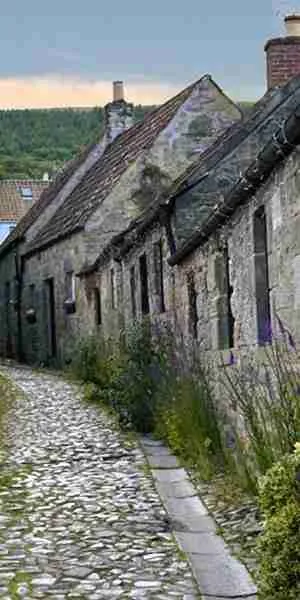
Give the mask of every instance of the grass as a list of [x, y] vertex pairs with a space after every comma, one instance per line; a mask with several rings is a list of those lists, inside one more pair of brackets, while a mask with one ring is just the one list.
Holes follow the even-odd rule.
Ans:
[[[2, 374], [0, 374], [0, 465], [5, 462], [5, 421], [7, 414], [11, 407], [17, 395], [17, 390], [9, 380]], [[7, 474], [0, 471], [0, 487], [7, 486], [9, 477]]]

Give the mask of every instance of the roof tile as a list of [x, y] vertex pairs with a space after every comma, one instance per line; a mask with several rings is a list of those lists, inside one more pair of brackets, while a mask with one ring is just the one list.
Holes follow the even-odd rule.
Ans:
[[83, 228], [85, 223], [90, 216], [106, 197], [128, 167], [132, 163], [150, 146], [158, 135], [175, 115], [178, 109], [203, 78], [201, 78], [164, 104], [149, 113], [142, 122], [137, 124], [118, 136], [107, 148], [101, 157], [88, 172], [48, 223], [28, 246], [28, 252], [34, 251], [51, 244], [59, 238], [64, 237], [79, 229]]
[[0, 222], [8, 221], [17, 222], [24, 216], [31, 207], [39, 198], [44, 190], [48, 187], [49, 183], [41, 180], [0, 180]]

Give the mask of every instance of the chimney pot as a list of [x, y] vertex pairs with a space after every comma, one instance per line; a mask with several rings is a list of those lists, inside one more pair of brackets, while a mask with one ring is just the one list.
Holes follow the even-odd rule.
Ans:
[[292, 15], [287, 15], [284, 20], [285, 20], [285, 23], [287, 36], [291, 36], [298, 37], [300, 36], [300, 14], [290, 14]]
[[123, 81], [114, 81], [113, 84], [113, 101], [116, 102], [123, 101], [124, 99], [124, 85]]

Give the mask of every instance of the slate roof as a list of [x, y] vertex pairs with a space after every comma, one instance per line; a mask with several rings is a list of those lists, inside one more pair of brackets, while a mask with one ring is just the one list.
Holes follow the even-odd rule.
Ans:
[[254, 108], [248, 119], [230, 128], [223, 136], [219, 137], [217, 141], [184, 175], [171, 190], [167, 203], [172, 206], [176, 203], [176, 236], [179, 246], [192, 236], [194, 231], [204, 223], [214, 209], [215, 205], [225, 197], [250, 165], [252, 161], [276, 132], [278, 127], [296, 109], [300, 102], [300, 76], [298, 76], [282, 88], [276, 88], [272, 93], [268, 93]]
[[65, 165], [64, 169], [58, 173], [53, 181], [49, 184], [29, 210], [10, 234], [0, 246], [0, 255], [5, 251], [7, 251], [10, 246], [18, 240], [22, 239], [26, 232], [34, 222], [55, 198], [68, 180], [85, 160], [96, 144], [90, 144], [76, 157]]
[[0, 180], [0, 222], [18, 222], [39, 198], [41, 194], [50, 183], [39, 180]]
[[211, 169], [232, 151], [262, 124], [262, 122], [267, 121], [278, 108], [283, 103], [300, 87], [300, 76], [297, 76], [291, 80], [282, 88], [275, 88], [268, 90], [262, 98], [256, 103], [244, 119], [236, 122], [221, 134], [201, 155], [198, 160], [192, 163], [187, 169], [174, 183], [169, 191], [169, 200], [174, 199], [197, 184]]
[[[214, 203], [208, 210], [208, 214], [197, 225], [186, 240], [177, 248], [177, 252], [168, 260], [171, 265], [177, 264], [217, 227], [222, 217], [226, 218], [232, 213], [239, 202], [244, 200], [246, 195], [254, 192], [270, 174], [273, 168], [293, 150], [294, 146], [283, 139], [281, 148], [277, 154], [272, 145], [273, 140], [279, 138], [284, 124], [288, 124], [294, 132], [296, 143], [300, 143], [300, 116], [299, 112], [300, 100], [300, 76], [297, 76], [283, 87], [270, 90], [257, 102], [244, 121], [235, 123], [222, 134], [215, 141], [173, 184], [164, 198], [160, 198], [156, 205], [145, 211], [127, 230], [115, 236], [93, 264], [85, 267], [80, 274], [88, 274], [96, 269], [111, 251], [121, 255], [127, 251], [135, 241], [136, 235], [152, 224], [154, 220], [158, 219], [162, 210], [169, 213], [174, 210], [176, 198], [183, 196], [207, 178], [214, 178], [216, 165], [222, 166], [222, 160], [228, 156], [233, 151], [237, 152], [240, 144], [260, 128], [264, 133], [260, 141], [253, 150], [236, 181], [232, 183], [231, 188], [222, 201], [218, 202], [214, 192]], [[227, 214], [224, 208], [225, 204], [233, 206]], [[270, 164], [265, 164], [267, 155]], [[259, 163], [259, 172], [254, 171]], [[249, 181], [244, 178], [248, 177]]]
[[265, 145], [245, 171], [242, 173], [240, 178], [222, 201], [217, 202], [205, 220], [200, 225], [193, 234], [176, 252], [168, 261], [172, 266], [181, 262], [190, 253], [206, 241], [212, 232], [229, 219], [239, 205], [255, 194], [261, 185], [265, 182], [272, 172], [283, 160], [287, 158], [300, 143], [300, 100], [298, 105], [276, 130]]
[[205, 78], [212, 78], [208, 75], [204, 75], [201, 79], [191, 85], [171, 99], [146, 115], [145, 119], [118, 136], [107, 148], [103, 154], [81, 181], [43, 229], [39, 233], [33, 241], [28, 245], [27, 250], [30, 253], [47, 246], [83, 228], [90, 215], [95, 211], [117, 183], [122, 175], [133, 162], [147, 149], [151, 146], [158, 135], [168, 124], [175, 115], [179, 108], [189, 96], [195, 87]]

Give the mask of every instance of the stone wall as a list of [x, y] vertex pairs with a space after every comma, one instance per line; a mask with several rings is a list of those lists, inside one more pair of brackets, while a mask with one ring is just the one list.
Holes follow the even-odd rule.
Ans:
[[[81, 335], [83, 326], [88, 331], [89, 313], [84, 320], [79, 318], [78, 307], [79, 298], [78, 293], [78, 279], [75, 274], [80, 270], [87, 251], [86, 239], [84, 233], [76, 235], [32, 256], [26, 262], [23, 276], [21, 305], [24, 360], [33, 363], [56, 364], [69, 359], [74, 351], [74, 346]], [[51, 349], [49, 323], [49, 315], [47, 283], [48, 279], [53, 279], [54, 288], [56, 352], [54, 357]], [[67, 294], [66, 285], [67, 273], [74, 272], [75, 290], [75, 312], [68, 314], [64, 305]], [[36, 323], [29, 323], [26, 317], [26, 310], [34, 308], [36, 315]], [[90, 258], [96, 258], [96, 251], [94, 257], [89, 253]]]
[[[261, 291], [261, 267], [254, 234], [254, 218], [264, 206], [266, 221], [266, 236], [269, 282], [270, 309], [273, 333], [280, 335], [277, 314], [286, 328], [292, 332], [295, 340], [300, 341], [300, 224], [299, 220], [300, 196], [299, 170], [300, 150], [296, 151], [279, 167], [248, 203], [237, 210], [230, 222], [221, 228], [202, 246], [198, 248], [172, 269], [168, 264], [169, 250], [164, 228], [157, 222], [123, 257], [121, 262], [114, 266], [111, 260], [100, 267], [96, 275], [91, 276], [104, 283], [103, 288], [102, 332], [106, 335], [119, 330], [120, 322], [128, 328], [134, 319], [142, 318], [141, 297], [141, 281], [139, 261], [141, 255], [146, 254], [148, 276], [149, 313], [154, 323], [170, 323], [178, 336], [183, 336], [187, 345], [196, 344], [200, 351], [222, 350], [232, 346], [239, 351], [256, 346], [259, 342], [258, 305], [257, 299]], [[155, 272], [154, 245], [162, 239], [163, 262], [164, 312], [160, 312], [157, 291], [157, 276]], [[109, 296], [109, 273], [113, 267], [119, 274], [122, 292], [118, 310], [112, 311]], [[134, 316], [132, 302], [132, 278], [134, 268], [136, 303]], [[231, 341], [230, 312], [234, 321]]]
[[[198, 248], [172, 269], [168, 264], [169, 250], [165, 230], [157, 221], [124, 256], [120, 263], [110, 258], [94, 273], [87, 277], [76, 278], [76, 313], [67, 315], [64, 307], [66, 272], [78, 273], [84, 263], [96, 258], [98, 251], [95, 238], [86, 231], [33, 256], [25, 262], [22, 299], [22, 329], [26, 361], [51, 363], [49, 348], [49, 330], [47, 323], [45, 280], [54, 277], [55, 303], [56, 309], [57, 361], [69, 360], [79, 337], [98, 332], [108, 337], [117, 337], [121, 329], [129, 326], [135, 318], [142, 318], [140, 257], [145, 253], [148, 278], [149, 315], [154, 323], [171, 324], [178, 336], [182, 334], [188, 345], [196, 341], [200, 350], [218, 350], [230, 346], [227, 328], [229, 303], [234, 320], [234, 348], [241, 349], [256, 345], [258, 340], [257, 309], [253, 217], [260, 206], [264, 205], [266, 217], [270, 299], [273, 331], [279, 334], [277, 314], [296, 340], [300, 342], [300, 187], [299, 172], [300, 150], [296, 151], [278, 168], [247, 205], [240, 207], [230, 222], [213, 235], [206, 244]], [[15, 257], [12, 251], [0, 264], [1, 290], [1, 353], [16, 355], [18, 342], [17, 314], [14, 303], [16, 298]], [[162, 244], [163, 272], [163, 311], [158, 286], [157, 267], [154, 248], [160, 239]], [[27, 323], [25, 312], [35, 304], [36, 323]], [[98, 322], [95, 288], [99, 288], [101, 304], [101, 323]], [[229, 302], [225, 267], [227, 258], [229, 283], [233, 287]], [[132, 302], [132, 275], [135, 279], [135, 317]], [[10, 296], [8, 305], [6, 283], [10, 282]], [[113, 276], [114, 298], [112, 303], [112, 272]]]
[[[148, 231], [146, 236], [137, 243], [124, 256], [122, 261], [118, 262], [110, 258], [102, 263], [96, 272], [80, 278], [81, 314], [90, 313], [90, 333], [100, 332], [105, 338], [118, 337], [121, 330], [129, 328], [134, 321], [143, 319], [140, 258], [144, 254], [146, 258], [148, 290], [149, 314], [153, 323], [162, 325], [173, 322], [175, 314], [174, 298], [174, 282], [173, 271], [166, 261], [169, 253], [164, 229], [157, 223]], [[97, 309], [94, 291], [97, 286], [100, 291], [101, 303], [101, 326], [97, 321]], [[159, 266], [157, 262], [157, 252], [158, 244], [161, 244], [163, 287], [159, 286]], [[114, 295], [112, 291], [112, 282], [114, 286]]]
[[266, 215], [270, 303], [273, 330], [279, 334], [276, 313], [298, 341], [300, 340], [300, 234], [300, 193], [299, 172], [300, 152], [296, 149], [289, 159], [278, 168], [247, 205], [238, 209], [229, 224], [217, 232], [203, 247], [199, 247], [176, 267], [176, 302], [181, 329], [188, 335], [188, 316], [187, 276], [189, 272], [194, 271], [198, 308], [198, 340], [205, 340], [205, 347], [211, 349], [221, 348], [219, 321], [223, 314], [221, 297], [225, 295], [219, 280], [216, 266], [222, 255], [224, 245], [228, 245], [229, 273], [229, 281], [233, 289], [231, 297], [231, 307], [234, 319], [234, 347], [241, 348], [257, 344], [257, 300], [255, 280], [255, 253], [253, 231], [253, 220], [254, 214], [260, 206], [264, 205]]

